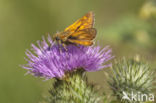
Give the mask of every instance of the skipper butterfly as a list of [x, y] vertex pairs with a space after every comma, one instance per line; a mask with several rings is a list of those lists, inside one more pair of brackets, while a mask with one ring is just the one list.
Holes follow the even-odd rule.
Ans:
[[93, 12], [89, 12], [81, 18], [71, 25], [69, 27], [65, 28], [63, 32], [57, 33], [53, 36], [53, 40], [57, 42], [58, 44], [62, 44], [63, 47], [67, 46], [65, 45], [73, 44], [77, 45], [90, 46], [93, 44], [93, 39], [95, 38], [96, 34], [97, 33], [95, 28], [93, 28], [94, 22], [94, 16]]

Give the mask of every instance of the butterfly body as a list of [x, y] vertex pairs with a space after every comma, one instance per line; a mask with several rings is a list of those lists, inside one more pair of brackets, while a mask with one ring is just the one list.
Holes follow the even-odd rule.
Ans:
[[62, 44], [64, 46], [71, 44], [79, 45], [90, 46], [93, 44], [93, 39], [95, 38], [96, 34], [96, 30], [97, 29], [93, 28], [94, 20], [94, 16], [92, 12], [87, 13], [85, 16], [84, 16], [78, 20], [73, 24], [66, 28], [63, 32], [57, 33], [53, 36], [53, 40], [57, 42], [58, 44]]

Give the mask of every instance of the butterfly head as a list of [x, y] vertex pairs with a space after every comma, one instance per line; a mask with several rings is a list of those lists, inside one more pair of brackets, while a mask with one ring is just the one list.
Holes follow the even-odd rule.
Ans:
[[55, 33], [57, 34], [54, 34], [52, 38], [54, 42], [55, 41], [59, 41], [60, 39], [59, 35], [61, 34], [59, 33]]

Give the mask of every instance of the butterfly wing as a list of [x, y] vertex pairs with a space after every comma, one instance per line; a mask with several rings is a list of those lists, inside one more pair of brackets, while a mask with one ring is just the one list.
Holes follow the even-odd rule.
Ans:
[[83, 40], [93, 40], [95, 37], [97, 32], [95, 28], [89, 28], [81, 30], [80, 30], [76, 32], [71, 34], [68, 38], [68, 39], [72, 39]]
[[94, 23], [94, 16], [93, 12], [88, 12], [86, 15], [81, 18], [71, 25], [64, 30], [64, 32], [69, 32], [71, 34], [77, 31], [82, 30], [88, 28], [92, 28]]
[[76, 32], [72, 34], [68, 37], [68, 41], [75, 44], [81, 44], [79, 45], [89, 46], [93, 44], [93, 41], [91, 41], [95, 38], [96, 34], [96, 29], [94, 28], [86, 28], [88, 29], [84, 29]]
[[93, 41], [87, 40], [74, 40], [70, 39], [69, 42], [74, 44], [78, 44], [86, 46], [89, 46], [93, 45]]

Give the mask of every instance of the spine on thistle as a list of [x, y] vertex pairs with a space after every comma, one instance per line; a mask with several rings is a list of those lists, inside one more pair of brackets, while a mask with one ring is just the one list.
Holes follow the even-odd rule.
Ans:
[[53, 85], [52, 86], [51, 90], [49, 92], [51, 95], [49, 99], [49, 102], [47, 103], [100, 103], [100, 101], [101, 97], [98, 94], [98, 92], [96, 92], [93, 85], [88, 84], [86, 74], [82, 71], [78, 71], [80, 70], [76, 71], [72, 73], [70, 73], [66, 74], [70, 76], [67, 77], [63, 80], [55, 79], [55, 81]]
[[[126, 103], [140, 103], [150, 101], [152, 101], [153, 98], [149, 96], [154, 88], [153, 82], [154, 84], [154, 75], [153, 71], [147, 63], [143, 63], [139, 61], [135, 60], [126, 60], [124, 57], [123, 59], [119, 61], [115, 61], [115, 63], [112, 68], [112, 75], [110, 75], [111, 79], [109, 82], [109, 84], [112, 90], [114, 95], [117, 99], [119, 102]], [[144, 95], [146, 94], [147, 96]], [[150, 99], [152, 100], [149, 100]]]

